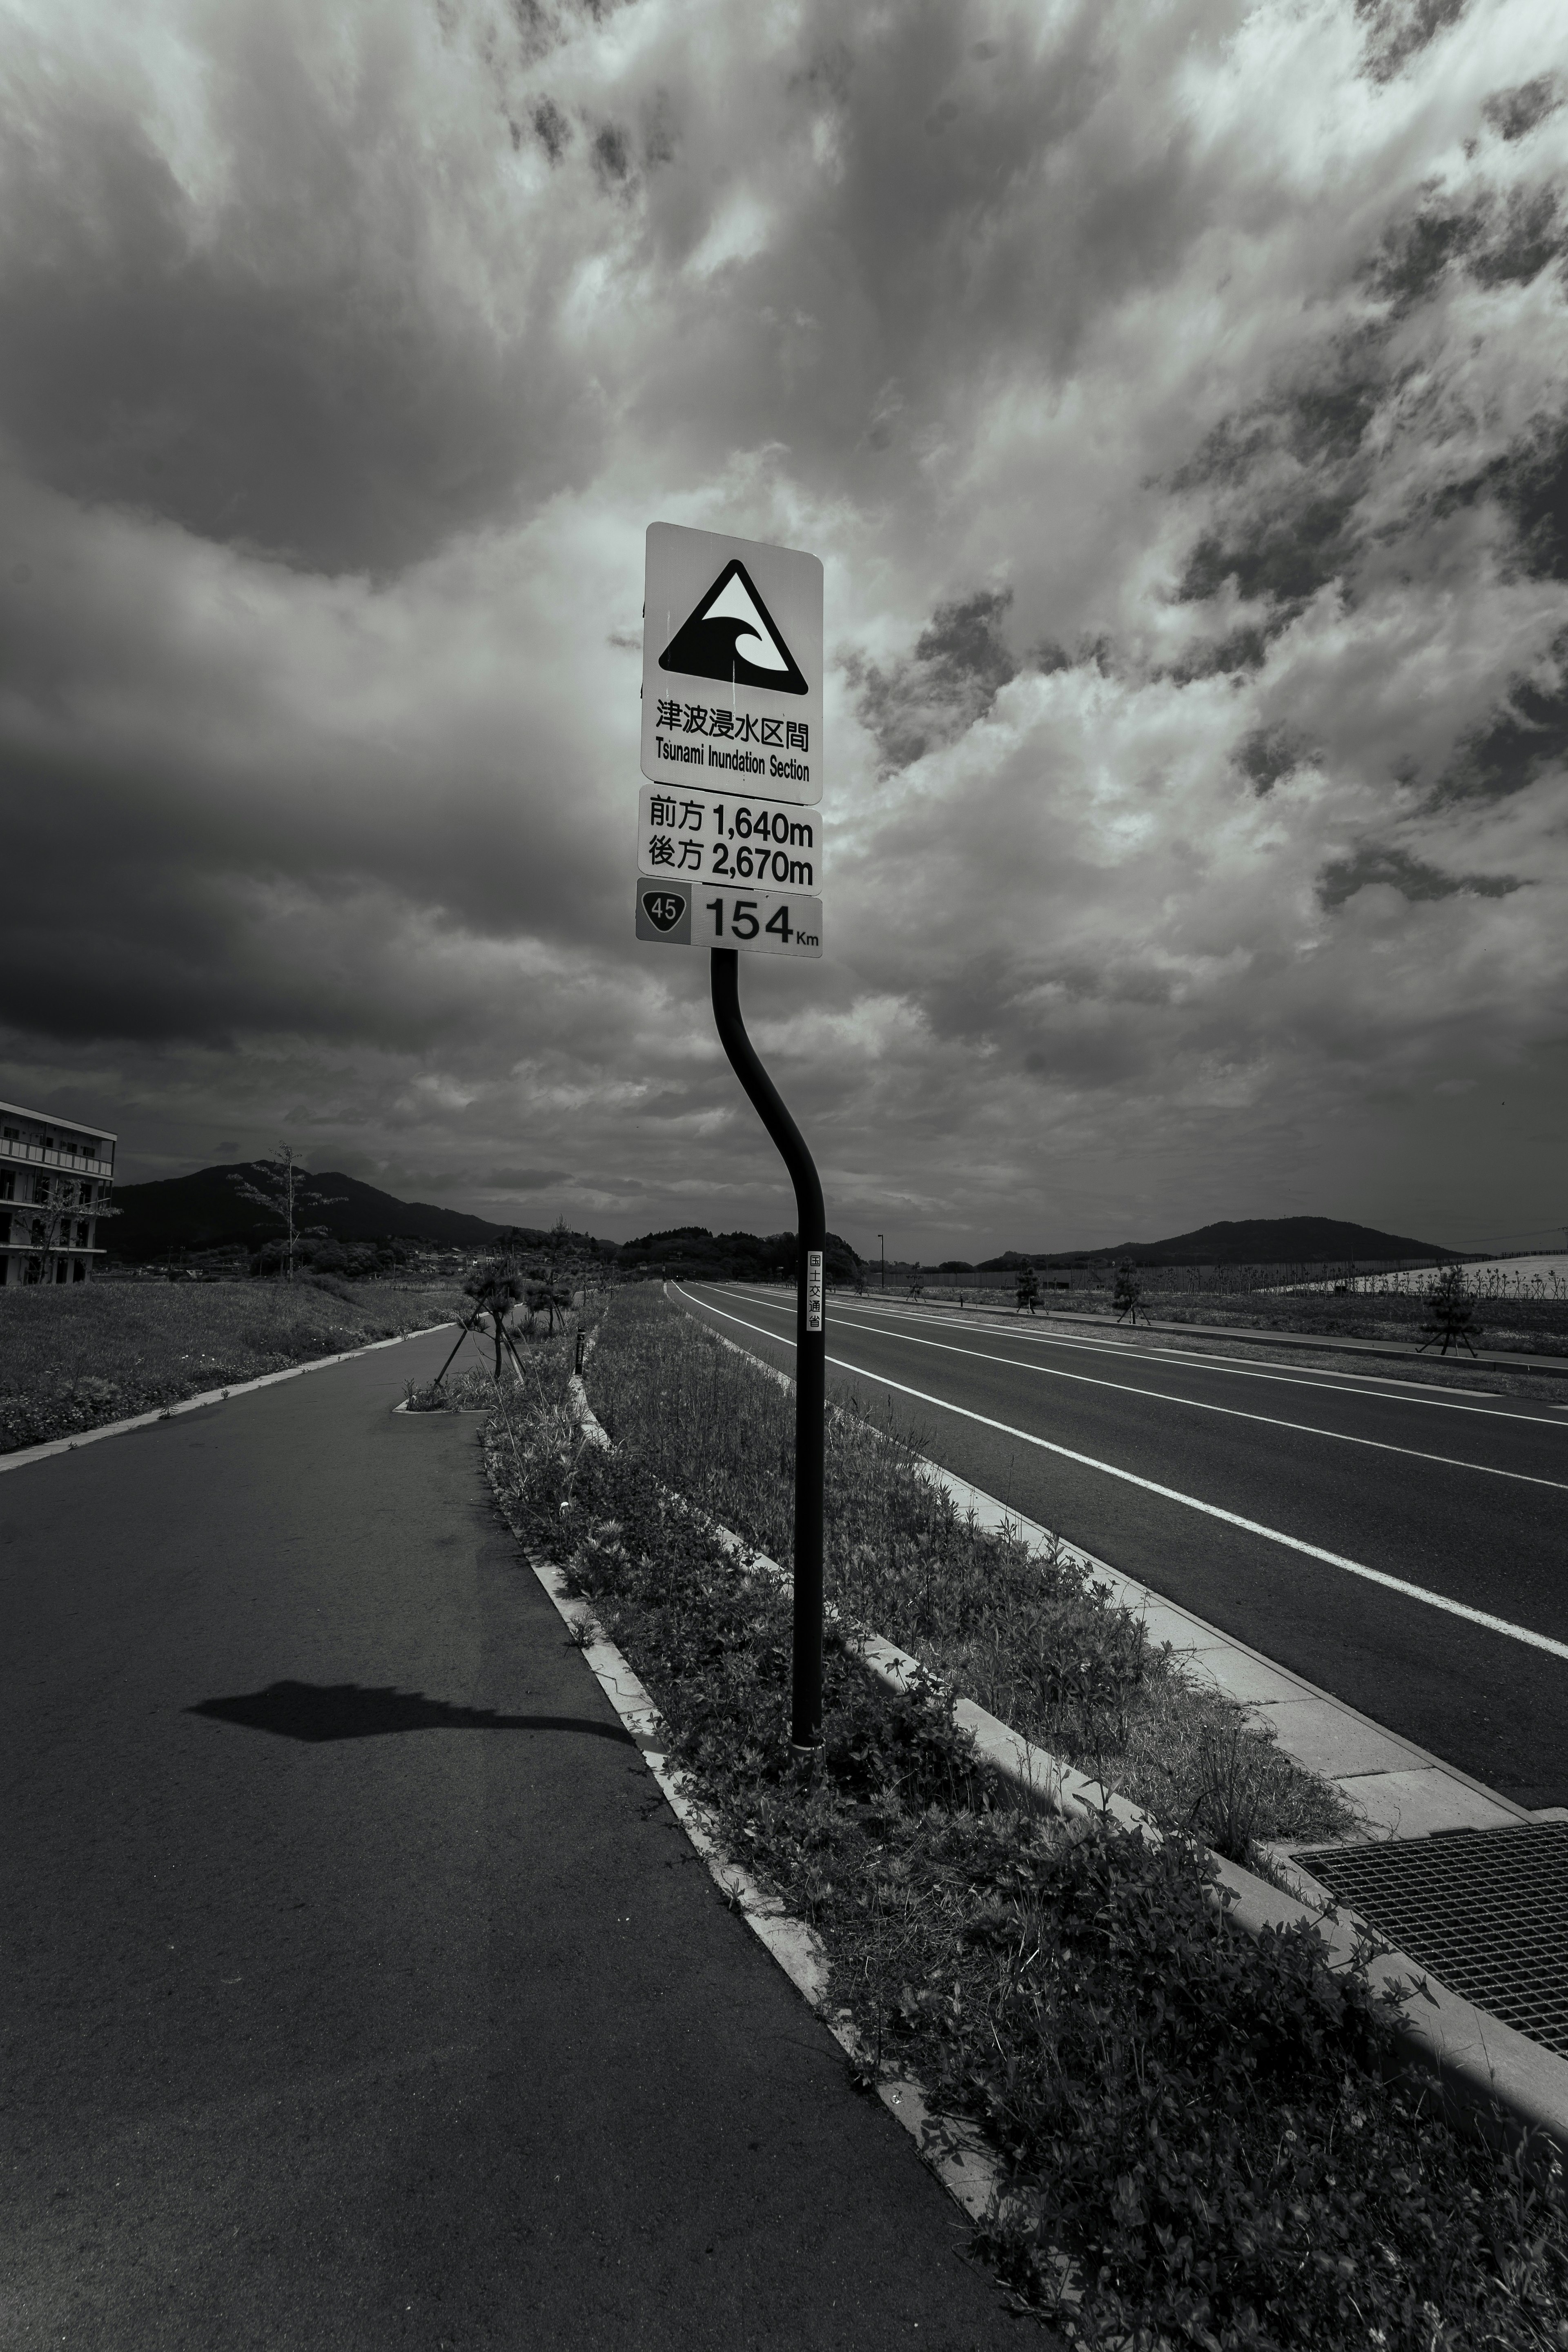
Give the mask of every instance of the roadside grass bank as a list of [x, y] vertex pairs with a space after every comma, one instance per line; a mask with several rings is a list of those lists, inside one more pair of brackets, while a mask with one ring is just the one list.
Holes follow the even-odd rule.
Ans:
[[[710, 1812], [720, 1839], [822, 1937], [835, 2000], [851, 2014], [872, 2067], [920, 2077], [936, 2112], [976, 2124], [996, 2154], [1005, 2189], [978, 2245], [1026, 2304], [1081, 2344], [1242, 2352], [1568, 2347], [1568, 2230], [1560, 2196], [1426, 2115], [1390, 2080], [1392, 2023], [1357, 1970], [1331, 1977], [1306, 1927], [1253, 1939], [1226, 1928], [1205, 1895], [1211, 1867], [1198, 1843], [1176, 1835], [1157, 1848], [1106, 1822], [1085, 1832], [1016, 1812], [987, 1780], [941, 1685], [895, 1696], [868, 1675], [829, 1625], [823, 1759], [803, 1765], [789, 1749], [790, 1596], [723, 1545], [701, 1513], [668, 1492], [672, 1424], [700, 1402], [695, 1378], [637, 1420], [632, 1401], [647, 1397], [650, 1332], [673, 1311], [644, 1293], [614, 1300], [590, 1366], [595, 1411], [616, 1414], [611, 1452], [584, 1443], [569, 1404], [570, 1346], [548, 1341], [524, 1351], [525, 1381], [503, 1387], [486, 1440], [500, 1506], [523, 1543], [563, 1566], [646, 1684], [668, 1727], [668, 1755]], [[714, 1431], [700, 1423], [685, 1493], [713, 1468]], [[722, 1417], [732, 1410], [722, 1377], [710, 1390]], [[1059, 2252], [1077, 2267], [1073, 2293], [1064, 2295]], [[746, 1423], [759, 1453], [766, 1424]]]
[[[1402, 1389], [1428, 1388], [1568, 1402], [1568, 1352], [1555, 1364], [1542, 1368], [1538, 1361], [1515, 1370], [1495, 1362], [1477, 1362], [1462, 1352], [1443, 1358], [1436, 1351], [1391, 1359], [1384, 1365], [1347, 1347], [1338, 1350], [1331, 1343], [1307, 1350], [1293, 1350], [1287, 1343], [1292, 1326], [1216, 1322], [1216, 1328], [1180, 1330], [1116, 1322], [1103, 1300], [1097, 1308], [1074, 1308], [1045, 1294], [1034, 1317], [1018, 1309], [1011, 1295], [996, 1290], [974, 1294], [931, 1283], [923, 1286], [916, 1307], [959, 1310], [984, 1328], [1052, 1330], [1061, 1339], [1080, 1334], [1090, 1342], [1123, 1342], [1139, 1349], [1296, 1368], [1321, 1375], [1347, 1374], [1361, 1383], [1394, 1382]], [[907, 1291], [889, 1289], [885, 1302], [874, 1284], [858, 1296], [840, 1288], [831, 1295], [840, 1308], [910, 1306]], [[850, 1324], [839, 1323], [839, 1338], [847, 1343]], [[772, 1286], [781, 1298], [794, 1296], [781, 1285]]]
[[[825, 1564], [827, 1596], [851, 1620], [887, 1637], [1018, 1732], [1138, 1803], [1166, 1829], [1193, 1834], [1235, 1861], [1255, 1864], [1260, 1842], [1336, 1838], [1353, 1820], [1338, 1793], [1282, 1753], [1268, 1734], [1248, 1728], [1239, 1706], [1187, 1680], [1168, 1650], [1150, 1644], [1139, 1622], [1058, 1542], [1046, 1549], [972, 1527], [923, 1462], [919, 1432], [894, 1414], [868, 1417], [847, 1394], [826, 1430]], [[793, 1557], [794, 1395], [659, 1295], [641, 1289], [620, 1297], [605, 1341], [589, 1360], [587, 1383], [596, 1414], [615, 1438], [629, 1437], [663, 1481], [776, 1560]]]
[[[1537, 1362], [1514, 1370], [1496, 1362], [1476, 1362], [1465, 1354], [1396, 1357], [1381, 1368], [1376, 1359], [1331, 1343], [1299, 1352], [1281, 1343], [1289, 1328], [1237, 1324], [1187, 1332], [1117, 1323], [1104, 1306], [1095, 1312], [1069, 1308], [1047, 1297], [1033, 1318], [999, 1293], [979, 1297], [963, 1294], [963, 1313], [1004, 1332], [1014, 1324], [1099, 1341], [1124, 1341], [1138, 1349], [1295, 1368], [1321, 1375], [1348, 1374], [1362, 1384], [1374, 1384], [1381, 1378], [1404, 1389], [1426, 1388], [1568, 1402], [1568, 1357], [1542, 1370]], [[925, 1287], [919, 1304], [959, 1309], [959, 1294], [933, 1286]], [[873, 1289], [861, 1301], [837, 1294], [844, 1305], [879, 1303]], [[907, 1297], [889, 1294], [889, 1304], [907, 1306]]]
[[[1164, 1323], [1207, 1325], [1265, 1339], [1270, 1332], [1384, 1341], [1420, 1349], [1431, 1314], [1430, 1302], [1417, 1295], [1385, 1292], [1358, 1293], [1162, 1289], [1153, 1276], [1144, 1275], [1138, 1311]], [[1568, 1375], [1568, 1298], [1476, 1293], [1473, 1342], [1480, 1349], [1562, 1358]], [[1038, 1315], [1101, 1326], [1112, 1315], [1109, 1289], [1066, 1294], [1045, 1290], [1038, 1303]], [[925, 1299], [1007, 1309], [1015, 1304], [1009, 1292], [995, 1288], [966, 1291], [961, 1282], [923, 1284]], [[1463, 1346], [1440, 1359], [1437, 1341], [1426, 1351], [1435, 1363], [1473, 1366]], [[908, 1296], [907, 1284], [888, 1297], [900, 1300]], [[879, 1294], [871, 1285], [864, 1294], [872, 1304]]]
[[0, 1302], [0, 1455], [176, 1403], [189, 1396], [428, 1326], [456, 1313], [459, 1296], [453, 1286], [306, 1280], [288, 1283], [247, 1282], [152, 1286], [113, 1284], [7, 1288]]

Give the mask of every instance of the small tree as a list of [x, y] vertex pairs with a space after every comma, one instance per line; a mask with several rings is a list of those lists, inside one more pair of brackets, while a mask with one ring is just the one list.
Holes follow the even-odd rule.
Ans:
[[251, 1164], [255, 1181], [242, 1171], [234, 1171], [229, 1180], [242, 1197], [278, 1220], [284, 1226], [284, 1265], [287, 1279], [294, 1280], [297, 1245], [300, 1239], [325, 1237], [330, 1230], [322, 1224], [306, 1225], [299, 1222], [301, 1213], [338, 1203], [346, 1196], [327, 1196], [316, 1191], [298, 1153], [290, 1144], [279, 1141], [276, 1155]]
[[501, 1374], [507, 1315], [525, 1297], [525, 1285], [514, 1266], [505, 1259], [497, 1259], [478, 1266], [463, 1284], [464, 1294], [475, 1301], [475, 1319], [484, 1316], [489, 1317], [495, 1356], [494, 1377], [499, 1389]]
[[1129, 1318], [1135, 1328], [1142, 1298], [1142, 1286], [1132, 1261], [1128, 1261], [1117, 1266], [1112, 1302], [1118, 1322]]
[[547, 1317], [547, 1337], [553, 1334], [558, 1315], [564, 1328], [574, 1292], [584, 1276], [584, 1263], [579, 1244], [562, 1217], [558, 1217], [541, 1247], [531, 1255], [526, 1297], [531, 1314], [544, 1311]]
[[1451, 1346], [1462, 1345], [1475, 1357], [1472, 1335], [1475, 1327], [1474, 1309], [1463, 1266], [1453, 1264], [1444, 1269], [1430, 1296], [1430, 1316], [1423, 1328], [1426, 1333], [1420, 1352], [1424, 1352], [1435, 1340], [1441, 1339], [1440, 1354], [1446, 1356]]
[[1037, 1273], [1032, 1265], [1026, 1265], [1018, 1270], [1016, 1282], [1016, 1294], [1017, 1308], [1020, 1312], [1026, 1308], [1034, 1316], [1041, 1295]]
[[923, 1297], [924, 1282], [920, 1262], [916, 1262], [909, 1277], [908, 1295], [910, 1299], [918, 1299]]

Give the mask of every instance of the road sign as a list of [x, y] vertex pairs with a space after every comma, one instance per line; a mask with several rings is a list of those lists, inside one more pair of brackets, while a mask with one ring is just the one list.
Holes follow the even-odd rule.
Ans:
[[822, 953], [822, 901], [814, 896], [730, 888], [711, 884], [697, 887], [689, 882], [639, 880], [636, 886], [635, 931], [637, 939], [683, 946], [731, 949], [745, 952], [819, 960]]
[[647, 533], [641, 755], [642, 773], [655, 783], [701, 782], [716, 792], [725, 785], [769, 799], [814, 805], [822, 796], [823, 572], [819, 559], [805, 552], [669, 524], [653, 523]]
[[820, 816], [773, 802], [721, 796], [703, 790], [643, 785], [639, 797], [638, 871], [664, 879], [775, 886], [820, 895], [823, 878], [823, 827]]

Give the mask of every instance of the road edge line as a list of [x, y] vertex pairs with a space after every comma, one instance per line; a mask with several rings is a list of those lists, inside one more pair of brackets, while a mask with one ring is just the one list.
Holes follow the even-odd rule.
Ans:
[[[1358, 1561], [1132, 1471], [896, 1380], [829, 1354], [828, 1365], [964, 1420], [969, 1421], [1221, 1522], [1332, 1567], [1359, 1579], [1545, 1654], [1568, 1661], [1568, 1644]], [[795, 1342], [721, 1307], [710, 1307], [710, 1312], [788, 1348]]]
[[[1466, 2000], [1403, 1953], [1386, 1946], [1368, 1964], [1367, 1976], [1376, 1990], [1399, 1993], [1407, 2003], [1413, 1988], [1432, 2014], [1405, 2006], [1394, 2027], [1405, 2071], [1435, 2094], [1441, 2111], [1494, 2145], [1518, 2146], [1526, 2162], [1543, 2169], [1550, 2162], [1532, 2143], [1542, 2139], [1568, 2160], [1568, 2062]], [[966, 1700], [963, 1719], [989, 1764], [1037, 1803], [1043, 1800], [1069, 1821], [1109, 1809], [1122, 1823], [1160, 1839], [1163, 1834], [1142, 1809], [1109, 1792]], [[1381, 1941], [1359, 1916], [1322, 1890], [1322, 1910], [1283, 1892], [1244, 1868], [1207, 1850], [1228, 1901], [1223, 1912], [1256, 1939], [1266, 1932], [1307, 1923], [1323, 1938], [1331, 1966], [1347, 1967], [1363, 1943]], [[921, 1669], [895, 1646], [874, 1636], [887, 1669], [880, 1679]], [[776, 1380], [790, 1377], [721, 1334], [712, 1334]], [[699, 1319], [682, 1297], [682, 1310]]]

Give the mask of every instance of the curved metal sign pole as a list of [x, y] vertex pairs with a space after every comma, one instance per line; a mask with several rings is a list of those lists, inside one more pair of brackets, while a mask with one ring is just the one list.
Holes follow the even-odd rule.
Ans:
[[711, 952], [711, 997], [717, 1030], [731, 1065], [784, 1161], [795, 1189], [797, 1209], [796, 1445], [795, 1524], [792, 1741], [798, 1749], [817, 1749], [822, 1740], [824, 1449], [826, 1391], [826, 1342], [823, 1308], [826, 1214], [821, 1183], [808, 1148], [746, 1034], [740, 1005], [738, 950], [715, 948]]

